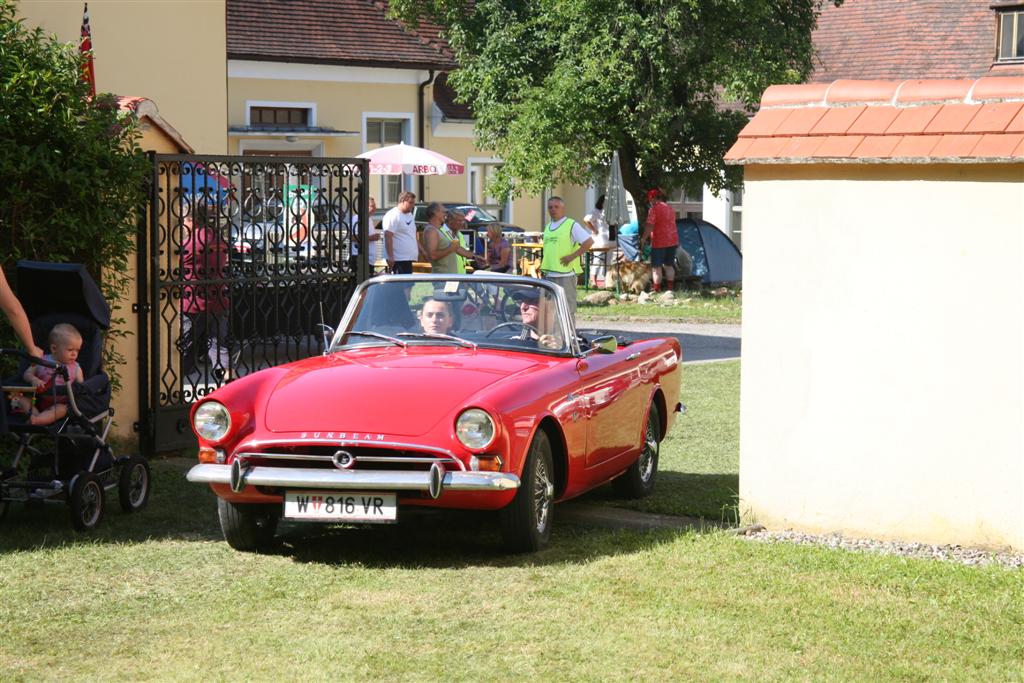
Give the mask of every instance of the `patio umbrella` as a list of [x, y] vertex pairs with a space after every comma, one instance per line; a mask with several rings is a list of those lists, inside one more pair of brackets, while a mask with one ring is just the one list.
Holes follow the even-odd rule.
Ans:
[[180, 184], [183, 191], [191, 196], [200, 195], [204, 197], [221, 201], [230, 190], [231, 184], [229, 180], [215, 170], [204, 165], [186, 162], [181, 164], [180, 171]]
[[398, 143], [400, 144], [383, 147], [365, 152], [357, 156], [369, 160], [369, 173], [375, 175], [462, 175], [465, 171], [465, 166], [444, 155], [420, 147]]
[[604, 212], [605, 218], [609, 225], [622, 226], [631, 220], [628, 210], [626, 193], [621, 172], [618, 152], [614, 151], [612, 159], [605, 196]]

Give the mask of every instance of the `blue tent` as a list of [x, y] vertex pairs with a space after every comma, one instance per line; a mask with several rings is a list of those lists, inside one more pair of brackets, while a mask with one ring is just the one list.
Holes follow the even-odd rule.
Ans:
[[[677, 227], [680, 248], [686, 251], [692, 259], [691, 275], [701, 277], [702, 284], [710, 286], [728, 283], [739, 283], [742, 279], [742, 255], [734, 243], [720, 230], [712, 224], [701, 219], [686, 218], [677, 220]], [[677, 263], [685, 262], [685, 256], [677, 255]], [[677, 277], [683, 276], [683, 272], [678, 272]]]

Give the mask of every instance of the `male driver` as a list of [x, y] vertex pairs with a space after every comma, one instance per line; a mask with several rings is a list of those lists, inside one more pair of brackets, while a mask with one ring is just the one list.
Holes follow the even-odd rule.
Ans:
[[565, 206], [562, 198], [555, 196], [548, 199], [547, 208], [551, 220], [544, 230], [541, 270], [544, 278], [564, 288], [570, 313], [574, 318], [576, 310], [576, 286], [578, 277], [583, 271], [581, 257], [589, 250], [593, 243], [593, 237], [589, 230], [565, 216]]
[[440, 301], [433, 299], [427, 299], [424, 303], [419, 317], [421, 326], [426, 334], [435, 334], [448, 335], [453, 323], [453, 316], [448, 303], [444, 301]]
[[536, 339], [540, 348], [556, 349], [561, 346], [553, 334], [541, 333], [542, 328], [552, 328], [550, 318], [553, 313], [549, 304], [545, 317], [548, 320], [542, 321], [540, 297], [540, 289], [530, 287], [516, 292], [511, 297], [519, 304], [521, 321], [530, 328], [523, 327], [522, 331], [513, 338], [520, 339]]
[[386, 213], [382, 222], [385, 243], [386, 255], [389, 272], [393, 274], [411, 274], [413, 270], [413, 263], [419, 257], [419, 245], [417, 237], [413, 211], [416, 199], [416, 194], [406, 191], [399, 195], [398, 204]]

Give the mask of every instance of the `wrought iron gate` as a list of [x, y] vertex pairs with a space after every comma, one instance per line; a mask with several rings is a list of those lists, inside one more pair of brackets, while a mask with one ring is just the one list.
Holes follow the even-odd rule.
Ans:
[[148, 452], [186, 447], [195, 443], [187, 420], [191, 402], [229, 381], [268, 367], [322, 352], [322, 323], [336, 325], [355, 287], [367, 275], [368, 194], [364, 189], [368, 171], [366, 160], [299, 157], [242, 157], [154, 155], [147, 221], [140, 225], [138, 240], [139, 321], [140, 395], [140, 443]]

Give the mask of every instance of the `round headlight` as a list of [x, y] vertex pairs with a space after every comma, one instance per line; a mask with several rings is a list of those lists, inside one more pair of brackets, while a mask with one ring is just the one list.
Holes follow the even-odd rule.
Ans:
[[494, 421], [486, 411], [476, 408], [471, 408], [461, 413], [456, 422], [456, 436], [463, 445], [471, 449], [481, 449], [487, 447], [493, 441], [495, 434], [495, 428]]
[[220, 441], [229, 432], [231, 425], [230, 414], [226, 407], [216, 401], [207, 401], [199, 406], [194, 414], [193, 425], [196, 432], [200, 437], [212, 442]]

